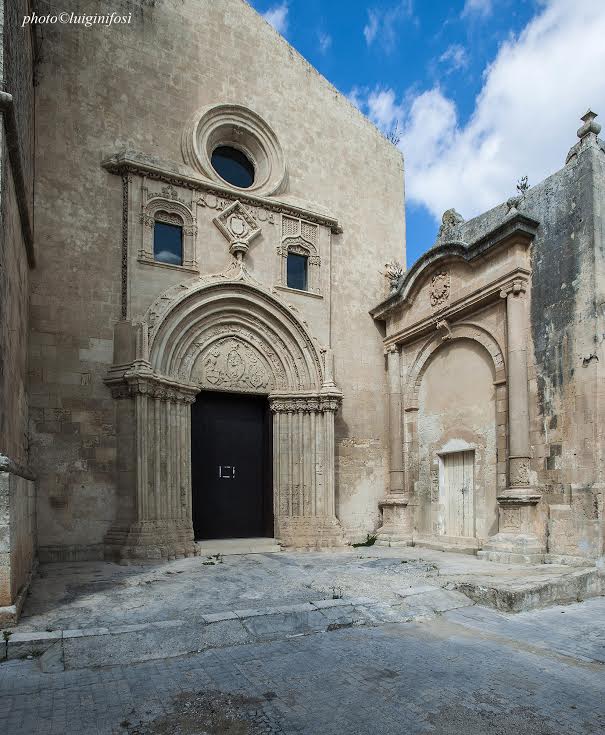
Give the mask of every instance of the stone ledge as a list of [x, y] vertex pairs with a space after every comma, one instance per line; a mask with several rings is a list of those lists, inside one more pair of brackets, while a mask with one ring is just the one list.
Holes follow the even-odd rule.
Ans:
[[[165, 620], [138, 624], [45, 632], [12, 633], [4, 644], [4, 651], [0, 650], [0, 660], [29, 657], [40, 658], [59, 642], [61, 650], [52, 649], [52, 669], [59, 665], [71, 669], [132, 663], [153, 659], [179, 656], [209, 648], [218, 648], [281, 639], [363, 625], [377, 625], [390, 622], [408, 622], [419, 617], [425, 619], [443, 610], [458, 606], [457, 601], [449, 606], [440, 599], [438, 605], [431, 607], [429, 598], [418, 612], [405, 604], [391, 606], [366, 597], [345, 599], [328, 599], [261, 609], [249, 609], [203, 614], [197, 623], [186, 620]], [[438, 595], [456, 595], [438, 588]], [[431, 595], [423, 587], [419, 595]], [[466, 599], [468, 605], [474, 604]]]
[[447, 584], [448, 588], [458, 591], [478, 604], [493, 608], [505, 612], [520, 612], [550, 605], [580, 601], [587, 598], [602, 595], [605, 591], [605, 585], [596, 568], [572, 571], [567, 574], [538, 582], [534, 581], [501, 583], [497, 586], [475, 581], [454, 582]]

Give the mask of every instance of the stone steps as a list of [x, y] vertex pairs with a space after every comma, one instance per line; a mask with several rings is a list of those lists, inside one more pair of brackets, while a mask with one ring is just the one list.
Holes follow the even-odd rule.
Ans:
[[262, 537], [256, 538], [243, 538], [217, 539], [198, 541], [196, 543], [200, 556], [213, 556], [218, 554], [223, 556], [262, 553], [272, 553], [281, 551], [281, 547], [279, 542], [276, 538]]

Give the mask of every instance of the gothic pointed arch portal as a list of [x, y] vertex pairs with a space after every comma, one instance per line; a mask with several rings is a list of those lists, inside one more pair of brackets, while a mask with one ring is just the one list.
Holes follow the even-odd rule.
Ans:
[[116, 328], [116, 343], [126, 354], [131, 341], [130, 360], [123, 360], [117, 348], [115, 362], [106, 381], [118, 402], [118, 418], [120, 465], [129, 469], [120, 476], [121, 517], [105, 540], [111, 556], [168, 557], [196, 552], [192, 524], [191, 455], [191, 404], [201, 389], [267, 396], [273, 417], [273, 510], [276, 536], [289, 546], [322, 546], [343, 543], [343, 535], [335, 514], [334, 457], [334, 417], [342, 397], [333, 381], [330, 351], [321, 349], [292, 308], [252, 279], [242, 263], [235, 263], [224, 274], [192, 280], [169, 289], [153, 303], [140, 323], [120, 322]]

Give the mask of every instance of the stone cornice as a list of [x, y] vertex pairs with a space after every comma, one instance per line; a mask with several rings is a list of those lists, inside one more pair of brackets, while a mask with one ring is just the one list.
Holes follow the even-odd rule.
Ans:
[[503, 293], [525, 291], [530, 274], [529, 270], [522, 268], [516, 268], [505, 276], [489, 282], [482, 287], [463, 297], [452, 301], [448, 307], [430, 315], [388, 336], [384, 341], [385, 352], [394, 346], [414, 341], [420, 337], [435, 331], [443, 323], [449, 325], [490, 303], [500, 300]]
[[473, 243], [467, 244], [458, 241], [452, 242], [446, 242], [431, 249], [418, 259], [414, 265], [401, 280], [396, 290], [386, 299], [369, 312], [374, 319], [383, 320], [396, 308], [405, 304], [414, 286], [425, 273], [437, 263], [454, 260], [460, 260], [469, 263], [486, 256], [490, 252], [514, 242], [520, 242], [528, 246], [534, 239], [539, 222], [518, 212]]
[[29, 268], [34, 268], [36, 263], [33, 234], [32, 214], [27, 193], [18, 126], [16, 118], [13, 98], [11, 94], [0, 90], [0, 112], [2, 113], [7, 146], [14, 184], [21, 225], [22, 236], [24, 241]]
[[229, 200], [236, 201], [256, 207], [261, 207], [269, 211], [286, 214], [328, 227], [334, 233], [341, 233], [342, 229], [337, 219], [329, 214], [320, 212], [275, 198], [247, 193], [239, 189], [237, 191], [207, 179], [197, 173], [193, 169], [171, 162], [164, 161], [139, 152], [127, 150], [121, 151], [102, 161], [101, 166], [111, 173], [119, 175], [130, 174], [143, 176], [170, 184], [187, 188], [196, 191], [204, 191]]

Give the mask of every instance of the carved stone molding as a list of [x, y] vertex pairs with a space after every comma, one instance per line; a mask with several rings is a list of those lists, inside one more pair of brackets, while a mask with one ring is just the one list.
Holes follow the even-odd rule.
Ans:
[[407, 411], [412, 406], [417, 405], [418, 395], [423, 374], [434, 352], [440, 348], [445, 336], [448, 340], [463, 339], [469, 339], [477, 342], [487, 350], [493, 362], [496, 379], [501, 380], [506, 378], [504, 356], [503, 351], [495, 336], [479, 325], [471, 322], [463, 322], [452, 324], [448, 323], [448, 329], [443, 323], [437, 326], [437, 334], [430, 337], [418, 353], [408, 373], [404, 394], [404, 404]]
[[[295, 218], [300, 217], [309, 223], [316, 224], [329, 228], [332, 232], [341, 233], [342, 229], [337, 219], [326, 211], [319, 211], [306, 204], [296, 204], [247, 189], [237, 189], [222, 183], [198, 176], [190, 169], [171, 161], [162, 161], [152, 156], [136, 151], [127, 150], [118, 152], [102, 162], [102, 167], [111, 173], [121, 176], [125, 174], [134, 175], [150, 181], [159, 181], [175, 187], [185, 188], [194, 193], [194, 200], [199, 207], [222, 211], [233, 201], [238, 200], [246, 206], [259, 222], [267, 222], [272, 225], [278, 223], [278, 216], [284, 214]], [[162, 195], [160, 190], [157, 195]]]
[[178, 403], [189, 404], [193, 402], [199, 390], [198, 386], [187, 384], [180, 384], [153, 373], [148, 366], [139, 366], [125, 369], [113, 368], [109, 373], [104, 382], [110, 388], [113, 399], [120, 399], [132, 398], [138, 395], [144, 395], [156, 399]]
[[269, 396], [270, 408], [273, 413], [313, 413], [336, 412], [341, 404], [343, 397], [339, 394], [335, 394], [325, 395], [319, 394], [310, 396]]

